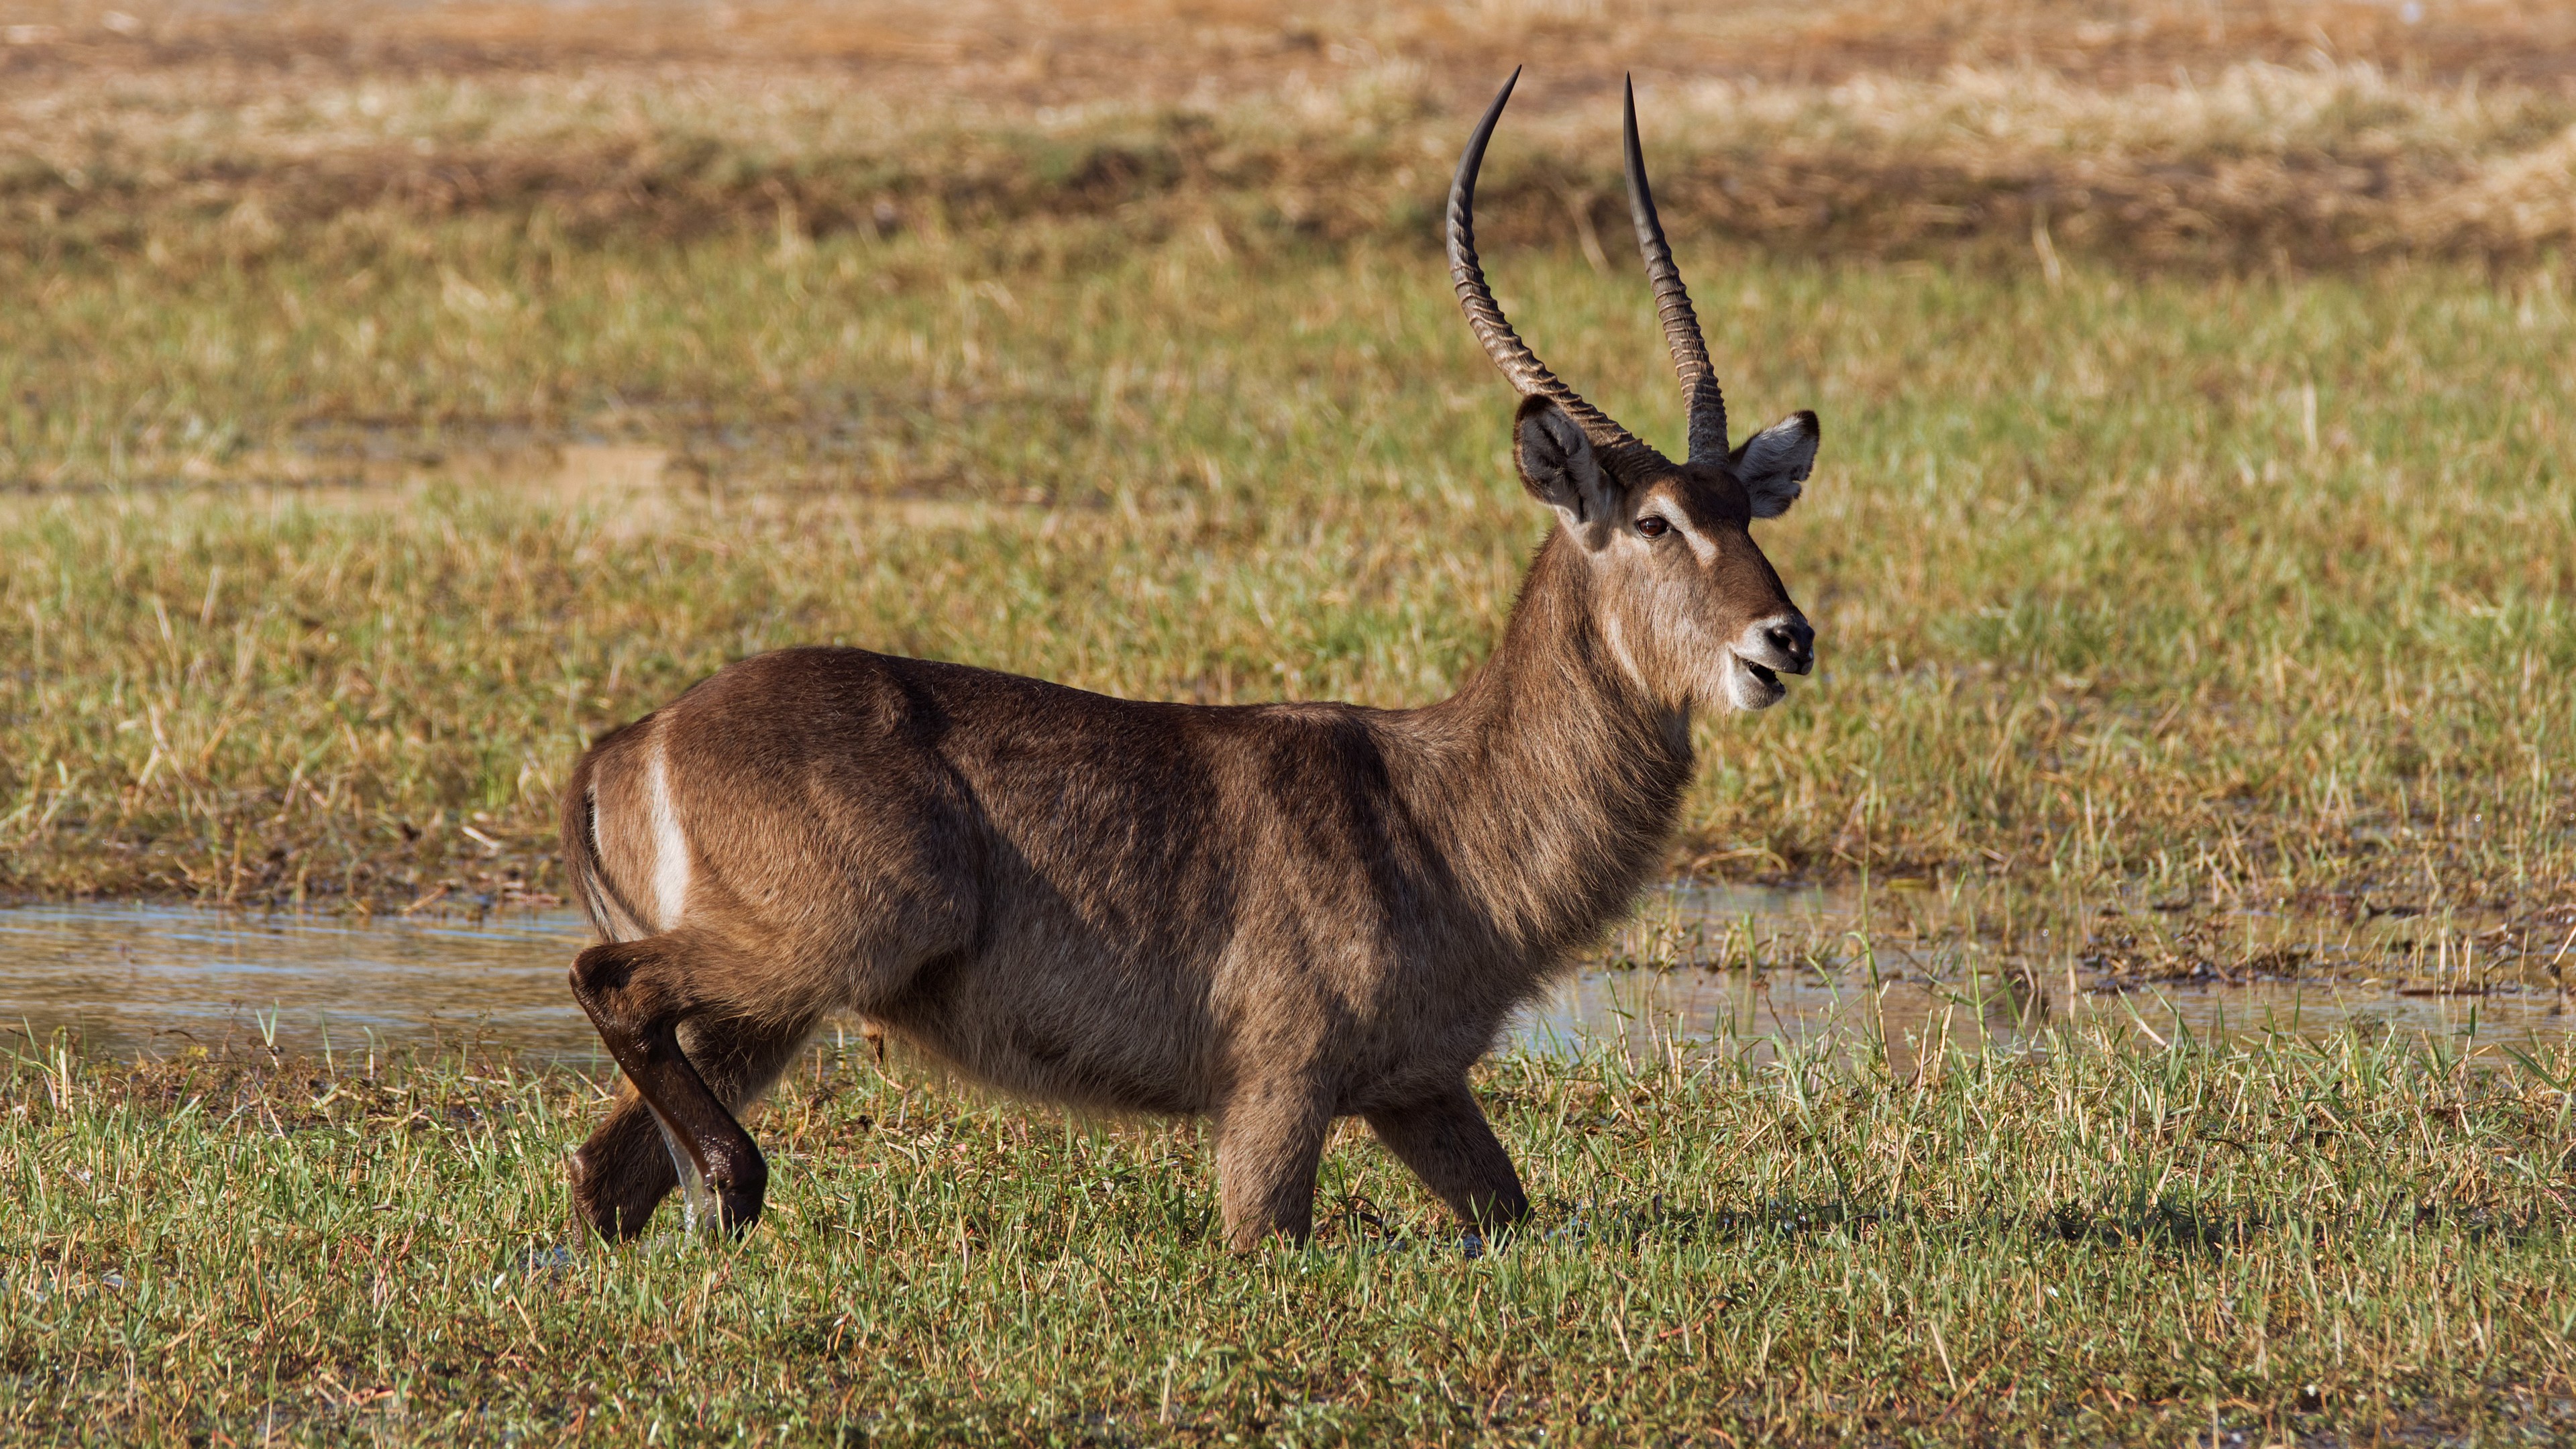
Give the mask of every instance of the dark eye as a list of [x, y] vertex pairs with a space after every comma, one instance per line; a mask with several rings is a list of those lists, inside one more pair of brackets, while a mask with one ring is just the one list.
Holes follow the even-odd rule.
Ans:
[[1639, 533], [1649, 538], [1660, 537], [1668, 531], [1669, 523], [1660, 516], [1648, 515], [1637, 520], [1636, 526]]

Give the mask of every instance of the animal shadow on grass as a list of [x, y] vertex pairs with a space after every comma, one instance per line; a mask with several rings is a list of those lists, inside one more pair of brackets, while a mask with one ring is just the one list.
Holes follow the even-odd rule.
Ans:
[[2142, 1246], [2173, 1252], [2210, 1252], [2250, 1245], [2270, 1224], [2257, 1212], [2164, 1199], [2109, 1207], [2066, 1203], [2040, 1213], [1946, 1216], [1858, 1205], [1831, 1198], [1783, 1198], [1716, 1209], [1679, 1206], [1656, 1196], [1643, 1202], [1540, 1199], [1527, 1222], [1489, 1239], [1427, 1214], [1419, 1217], [1356, 1192], [1318, 1212], [1313, 1249], [1376, 1252], [1462, 1252], [1467, 1259], [1521, 1248], [1582, 1247], [1634, 1253], [1649, 1248], [1842, 1234], [1858, 1237], [1900, 1226], [1912, 1226], [1964, 1238], [2036, 1237], [2052, 1242]]
[[1952, 1217], [1886, 1207], [1859, 1206], [1834, 1198], [1784, 1198], [1715, 1209], [1676, 1206], [1658, 1198], [1642, 1203], [1584, 1201], [1543, 1207], [1533, 1234], [1539, 1240], [1639, 1251], [1651, 1245], [1719, 1244], [1761, 1238], [1794, 1239], [1838, 1233], [1856, 1237], [1908, 1226], [1960, 1238], [2010, 1239], [2036, 1236], [2045, 1241], [2140, 1246], [2175, 1252], [2216, 1252], [2249, 1245], [2270, 1225], [2260, 1213], [2231, 1206], [2194, 1204], [2168, 1198], [2108, 1207], [2066, 1203], [2037, 1214], [1982, 1214]]

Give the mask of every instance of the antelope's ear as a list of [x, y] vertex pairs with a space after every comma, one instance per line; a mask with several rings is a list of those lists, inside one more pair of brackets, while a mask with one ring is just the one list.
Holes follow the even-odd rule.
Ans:
[[1606, 545], [1618, 499], [1600, 467], [1589, 438], [1555, 401], [1535, 395], [1523, 400], [1516, 417], [1514, 459], [1527, 491], [1558, 513], [1566, 529], [1590, 550]]
[[1819, 447], [1820, 431], [1815, 413], [1802, 410], [1745, 440], [1730, 455], [1730, 467], [1747, 493], [1754, 518], [1772, 518], [1786, 512], [1802, 493], [1802, 484], [1809, 475]]

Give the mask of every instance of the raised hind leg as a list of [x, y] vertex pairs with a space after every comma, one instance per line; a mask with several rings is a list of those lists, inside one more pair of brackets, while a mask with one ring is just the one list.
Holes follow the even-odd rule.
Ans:
[[[742, 1231], [756, 1221], [765, 1197], [767, 1163], [733, 1113], [767, 1087], [809, 1031], [819, 1006], [783, 1005], [767, 990], [762, 1001], [744, 1001], [724, 987], [768, 979], [764, 973], [740, 973], [724, 943], [704, 931], [685, 930], [593, 947], [579, 955], [571, 973], [573, 991], [633, 1087], [576, 1157], [572, 1181], [583, 1218], [606, 1237], [621, 1238], [640, 1232], [661, 1198], [688, 1176], [704, 1184], [711, 1221], [725, 1230]], [[650, 1161], [653, 1136], [666, 1136], [670, 1149], [659, 1167]]]
[[[615, 1241], [639, 1236], [664, 1198], [675, 1188], [686, 1185], [682, 1164], [694, 1165], [629, 1077], [621, 1085], [611, 1113], [573, 1158], [571, 1172], [575, 1202], [585, 1223], [602, 1237]], [[684, 1024], [680, 1034], [683, 1051], [717, 1099], [738, 1118], [762, 1095], [810, 1038], [810, 1019], [779, 1029], [738, 1022], [720, 1023], [700, 1019]]]
[[1382, 1143], [1473, 1228], [1488, 1234], [1525, 1218], [1530, 1206], [1513, 1164], [1463, 1080], [1434, 1096], [1362, 1114]]

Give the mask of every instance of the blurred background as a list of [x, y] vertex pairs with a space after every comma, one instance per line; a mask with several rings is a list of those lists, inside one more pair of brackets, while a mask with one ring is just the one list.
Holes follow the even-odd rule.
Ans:
[[0, 36], [5, 216], [12, 243], [52, 257], [104, 248], [365, 248], [427, 221], [476, 216], [540, 220], [569, 237], [694, 235], [752, 224], [794, 236], [1075, 216], [1113, 217], [1131, 234], [1210, 224], [1261, 241], [1391, 235], [1418, 242], [1463, 125], [1512, 65], [1532, 66], [1492, 180], [1496, 231], [1551, 237], [1572, 226], [1589, 252], [1619, 215], [1606, 157], [1622, 72], [1638, 76], [1669, 213], [1691, 233], [1813, 254], [2071, 253], [2200, 266], [2323, 265], [2399, 256], [2535, 257], [2575, 228], [2576, 14], [2568, 6], [2424, 0], [2385, 3], [1675, 4], [1603, 0], [1476, 0], [1403, 4], [1011, 3], [456, 5], [10, 6]]

